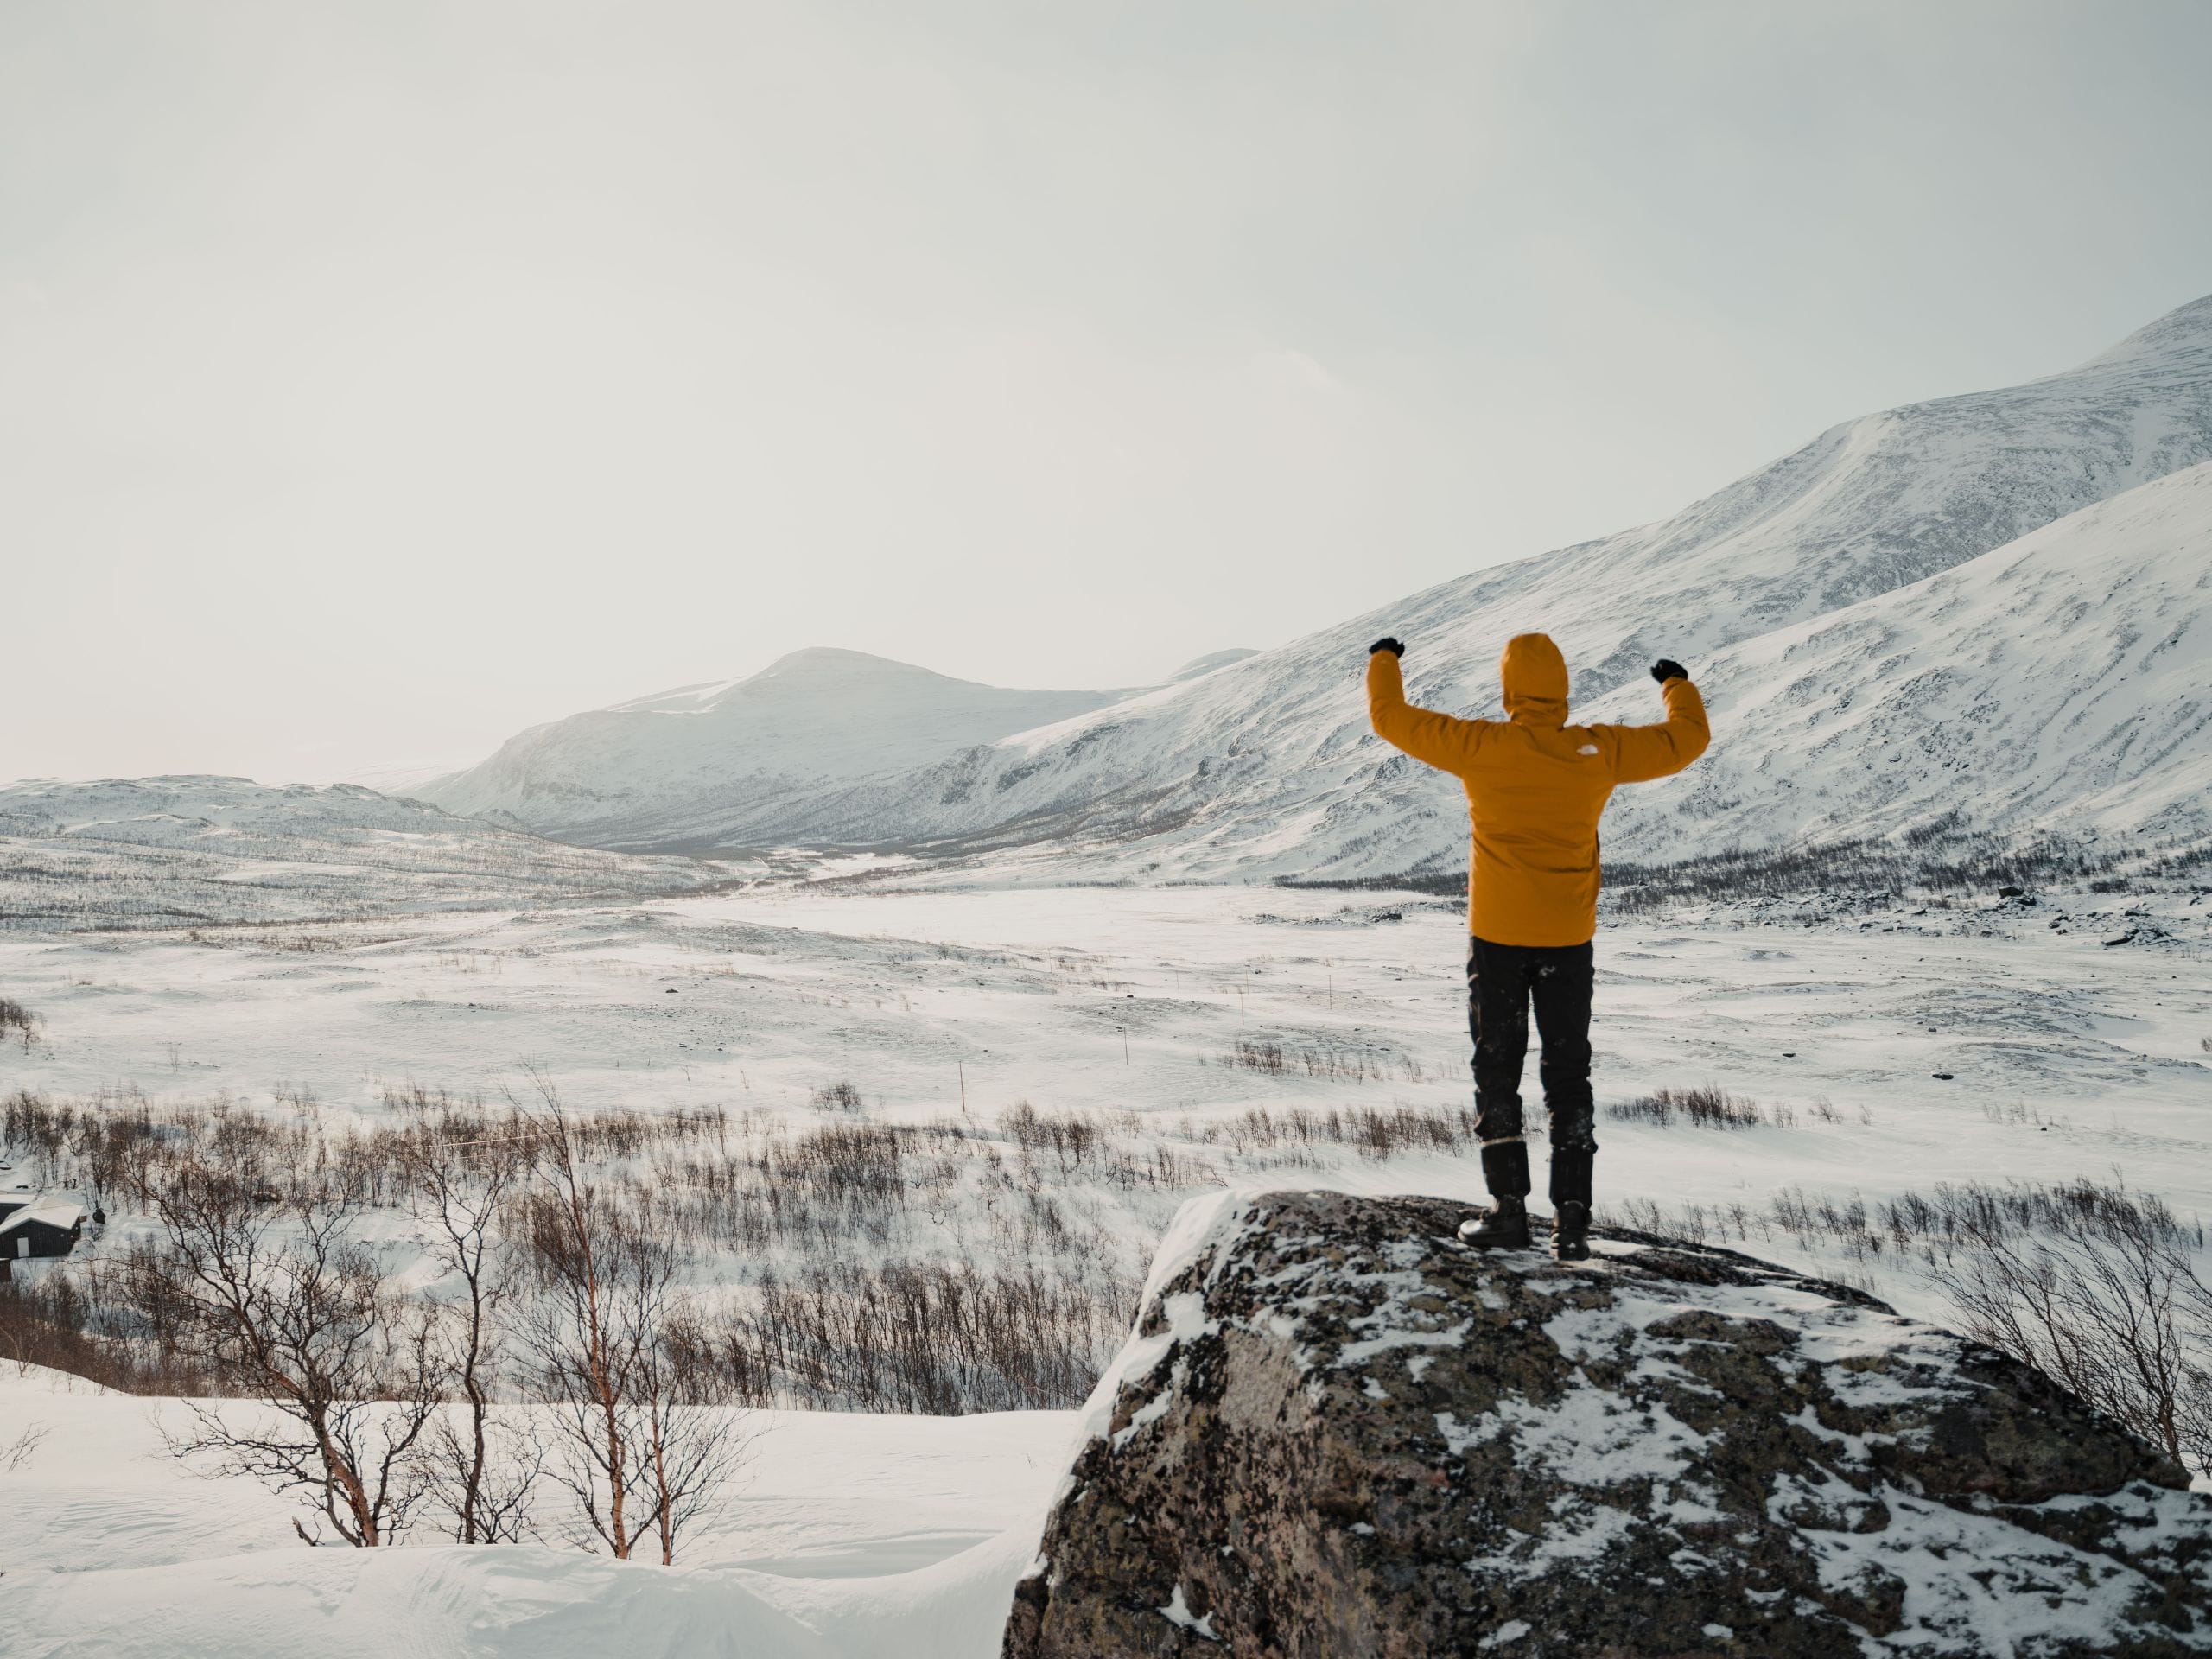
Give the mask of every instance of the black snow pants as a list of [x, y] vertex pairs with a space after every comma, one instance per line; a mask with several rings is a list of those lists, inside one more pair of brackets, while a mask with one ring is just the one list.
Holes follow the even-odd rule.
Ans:
[[1520, 1087], [1528, 1043], [1528, 1020], [1532, 1002], [1541, 1043], [1540, 1073], [1549, 1118], [1551, 1198], [1554, 1204], [1569, 1199], [1589, 1204], [1595, 1147], [1590, 1034], [1595, 957], [1592, 944], [1556, 947], [1505, 945], [1471, 937], [1467, 964], [1470, 1032], [1473, 1040], [1477, 1126], [1486, 1184], [1493, 1196], [1525, 1197], [1530, 1190]]

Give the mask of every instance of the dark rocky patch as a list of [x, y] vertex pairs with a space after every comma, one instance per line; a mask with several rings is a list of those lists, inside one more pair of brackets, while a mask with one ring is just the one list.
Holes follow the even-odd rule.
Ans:
[[1901, 1317], [1872, 1298], [1732, 1254], [1604, 1229], [1599, 1260], [1563, 1266], [1535, 1251], [1484, 1256], [1458, 1244], [1462, 1204], [1291, 1192], [1219, 1203], [1212, 1217], [1187, 1216], [1130, 1347], [1093, 1402], [1093, 1424], [1007, 1626], [1007, 1659], [1105, 1659], [1105, 1656], [1505, 1656], [1507, 1659], [1857, 1659], [1880, 1652], [1958, 1659], [2150, 1659], [2212, 1652], [2212, 1501], [2189, 1494], [2183, 1470], [2005, 1355]]

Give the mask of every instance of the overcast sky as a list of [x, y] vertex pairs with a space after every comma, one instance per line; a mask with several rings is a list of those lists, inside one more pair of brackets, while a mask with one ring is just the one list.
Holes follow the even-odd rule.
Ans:
[[842, 645], [1000, 684], [1141, 683], [1216, 647], [1270, 645], [1462, 571], [1662, 516], [1854, 413], [2060, 371], [2212, 286], [2212, 5], [1699, 4], [878, 3], [77, 2], [0, 5], [0, 778], [210, 771], [320, 780], [372, 766], [471, 761], [524, 725], [684, 683], [744, 674], [802, 645]]

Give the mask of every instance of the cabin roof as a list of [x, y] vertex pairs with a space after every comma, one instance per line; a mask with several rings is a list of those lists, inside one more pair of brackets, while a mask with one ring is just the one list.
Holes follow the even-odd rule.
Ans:
[[0, 1236], [18, 1230], [33, 1224], [43, 1224], [67, 1230], [84, 1220], [86, 1212], [82, 1203], [74, 1198], [63, 1195], [43, 1195], [0, 1221]]

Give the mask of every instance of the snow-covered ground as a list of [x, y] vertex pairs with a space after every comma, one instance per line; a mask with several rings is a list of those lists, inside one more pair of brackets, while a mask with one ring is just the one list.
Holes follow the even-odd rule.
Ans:
[[[654, 1110], [715, 1104], [806, 1116], [815, 1090], [849, 1080], [872, 1116], [990, 1118], [1025, 1100], [1041, 1110], [1136, 1110], [1168, 1135], [1257, 1106], [1454, 1106], [1467, 1099], [1461, 906], [1448, 899], [1253, 887], [875, 892], [775, 887], [610, 907], [420, 916], [355, 924], [0, 941], [0, 980], [43, 1021], [39, 1041], [0, 1051], [0, 1084], [71, 1095], [130, 1084], [150, 1094], [315, 1101], [334, 1122], [410, 1085], [497, 1096], [541, 1067], [571, 1104]], [[2177, 1168], [2175, 1154], [2212, 1141], [2212, 988], [2203, 971], [2212, 899], [2081, 893], [1816, 915], [1784, 906], [1707, 907], [1605, 924], [1595, 1027], [1600, 1102], [1704, 1082], [1808, 1115], [1825, 1098], [1844, 1121], [1719, 1137], [1614, 1122], [1600, 1166], [1608, 1195], [1718, 1198], [1785, 1179], [1865, 1189], [1966, 1177], [2045, 1179], [2119, 1168], [2190, 1206], [2212, 1201], [2212, 1162]], [[1273, 1075], [1228, 1062], [1240, 1040], [1370, 1057], [1385, 1077]], [[1473, 1165], [1453, 1160], [1422, 1175], [1472, 1192]], [[2155, 920], [2170, 941], [2107, 945]], [[2053, 1125], [2048, 1131], [1993, 1121], [2023, 1109]]]
[[[963, 1157], [1020, 1160], [1007, 1113], [1084, 1114], [1155, 1163], [1147, 1188], [1041, 1158], [1033, 1177], [1078, 1240], [1131, 1281], [1182, 1199], [1230, 1182], [1480, 1196], [1471, 1151], [1262, 1144], [1249, 1116], [1400, 1107], [1447, 1121], [1467, 1101], [1461, 906], [1448, 899], [1260, 887], [899, 889], [849, 879], [640, 899], [152, 932], [0, 935], [0, 987], [36, 1017], [35, 1040], [0, 1046], [0, 1089], [79, 1098], [134, 1089], [160, 1102], [221, 1096], [340, 1135], [416, 1086], [497, 1098], [541, 1071], [574, 1108], [725, 1109], [756, 1135], [841, 1117], [816, 1091], [850, 1082], [867, 1120], [964, 1125]], [[1873, 1201], [1946, 1182], [2119, 1178], [2190, 1213], [2212, 1212], [2212, 898], [2183, 889], [2154, 895], [2049, 891], [2023, 900], [1688, 906], [1603, 925], [1596, 1022], [1602, 1203], [1619, 1218], [1688, 1217], [1759, 1255], [1849, 1274], [1914, 1312], [1943, 1318], [1939, 1293], [1893, 1261], [1847, 1255], [1773, 1219], [1773, 1194]], [[631, 1653], [988, 1655], [1067, 1450], [1071, 1419], [1058, 1410], [953, 1419], [773, 1413], [753, 1465], [683, 1566], [626, 1566], [551, 1546], [310, 1552], [289, 1541], [288, 1506], [246, 1482], [194, 1480], [158, 1452], [159, 1405], [14, 1371], [0, 1376], [0, 1422], [52, 1430], [23, 1471], [0, 1477], [0, 1629], [22, 1654], [546, 1653], [613, 1643]], [[1021, 1248], [986, 1184], [955, 1172], [940, 1207], [851, 1249], [1003, 1262]], [[1734, 1131], [1620, 1118], [1605, 1110], [1656, 1088], [1709, 1084], [1758, 1103], [1766, 1122]], [[94, 1254], [133, 1230], [119, 1215]]]
[[39, 780], [0, 786], [0, 931], [29, 932], [298, 922], [520, 904], [549, 905], [688, 891], [762, 873], [763, 867], [678, 858], [634, 858], [573, 847], [349, 785], [273, 786], [235, 778], [190, 775], [76, 782]]
[[195, 1478], [164, 1454], [161, 1424], [181, 1407], [105, 1391], [58, 1373], [0, 1365], [0, 1445], [34, 1425], [46, 1434], [22, 1467], [0, 1477], [0, 1649], [18, 1659], [289, 1659], [312, 1654], [405, 1655], [409, 1659], [611, 1652], [647, 1659], [724, 1655], [749, 1659], [994, 1653], [1014, 1580], [1031, 1560], [1046, 1504], [1066, 1461], [1073, 1414], [1042, 1412], [944, 1418], [757, 1412], [753, 1459], [738, 1488], [673, 1569], [537, 1546], [303, 1549], [290, 1531], [295, 1506], [245, 1480]]

